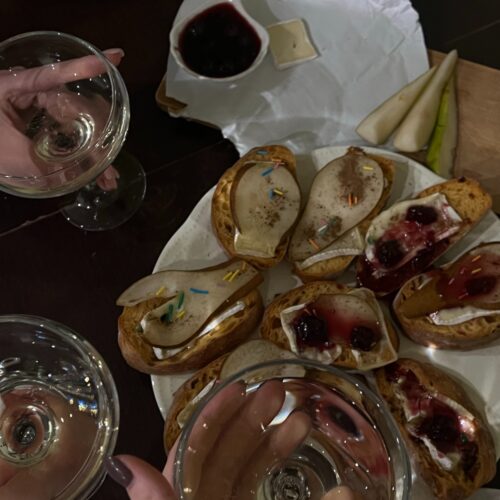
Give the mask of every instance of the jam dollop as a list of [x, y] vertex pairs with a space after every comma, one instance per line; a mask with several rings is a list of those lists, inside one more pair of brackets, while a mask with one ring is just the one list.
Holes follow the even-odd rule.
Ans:
[[458, 452], [460, 456], [460, 465], [467, 476], [473, 478], [474, 473], [473, 469], [478, 457], [478, 445], [462, 430], [460, 416], [457, 411], [445, 402], [435, 397], [421, 384], [412, 370], [400, 367], [397, 362], [385, 368], [386, 379], [390, 382], [398, 385], [399, 389], [404, 395], [411, 412], [422, 416], [416, 427], [409, 432], [416, 438], [428, 438], [438, 451], [444, 454]]
[[499, 286], [500, 272], [500, 256], [490, 253], [483, 253], [485, 254], [468, 255], [458, 261], [447, 270], [441, 271], [441, 274], [436, 284], [436, 288], [439, 294], [447, 301], [451, 302], [473, 300], [475, 301], [480, 300], [493, 292]]
[[375, 313], [373, 313], [373, 318], [360, 317], [357, 310], [346, 310], [332, 302], [328, 296], [321, 296], [314, 303], [310, 304], [293, 320], [292, 325], [299, 349], [313, 347], [322, 351], [337, 345], [346, 346], [364, 351], [370, 351], [375, 347], [381, 338], [381, 334]]
[[375, 254], [377, 258], [381, 265], [385, 268], [390, 268], [395, 266], [399, 262], [403, 259], [404, 253], [399, 242], [395, 239], [392, 239], [378, 243], [376, 247]]
[[302, 314], [294, 320], [293, 327], [297, 336], [298, 343], [299, 345], [316, 347], [321, 348], [327, 348], [329, 340], [326, 323], [324, 320], [313, 314], [309, 313]]
[[446, 238], [436, 243], [429, 243], [427, 247], [422, 249], [416, 254], [414, 258], [397, 268], [389, 270], [381, 275], [377, 275], [377, 268], [365, 257], [358, 259], [357, 280], [360, 285], [370, 289], [378, 293], [386, 294], [394, 291], [401, 287], [407, 280], [424, 271], [431, 265], [433, 261], [447, 249], [449, 245], [449, 239]]
[[360, 325], [361, 326], [354, 326], [351, 331], [350, 344], [353, 348], [358, 349], [364, 351], [369, 351], [373, 349], [378, 341], [379, 340], [374, 330], [368, 327]]
[[408, 208], [406, 216], [406, 220], [416, 222], [423, 225], [428, 225], [433, 223], [437, 221], [438, 217], [438, 213], [433, 207], [424, 205], [416, 205]]
[[216, 78], [222, 78], [236, 75], [248, 69], [255, 60], [261, 48], [261, 41], [255, 30], [245, 18], [230, 3], [223, 3], [206, 9], [189, 21], [179, 36], [179, 50], [186, 65], [193, 71], [204, 76]]

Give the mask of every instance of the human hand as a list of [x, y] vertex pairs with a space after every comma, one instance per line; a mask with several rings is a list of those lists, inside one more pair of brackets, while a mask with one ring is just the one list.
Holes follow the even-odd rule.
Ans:
[[[277, 381], [269, 381], [250, 396], [245, 396], [242, 385], [233, 384], [215, 396], [207, 405], [200, 417], [200, 427], [211, 429], [209, 438], [197, 436], [196, 429], [191, 434], [190, 447], [197, 451], [189, 457], [192, 474], [184, 479], [184, 487], [191, 488], [193, 498], [252, 500], [259, 478], [278, 461], [287, 458], [303, 441], [310, 432], [311, 421], [308, 415], [299, 411], [292, 413], [282, 424], [271, 429], [262, 440], [262, 425], [268, 425], [274, 418], [282, 406], [285, 395], [283, 384]], [[123, 455], [108, 459], [106, 467], [110, 476], [126, 488], [131, 500], [178, 500], [173, 488], [174, 462], [178, 444], [178, 440], [169, 454], [163, 473], [136, 457]], [[356, 500], [352, 492], [348, 487], [338, 487], [328, 492], [321, 500]], [[232, 419], [237, 413], [254, 415], [252, 419], [238, 418]], [[222, 433], [226, 434], [216, 447], [212, 445], [218, 440]], [[244, 469], [249, 460], [252, 460], [252, 469]], [[222, 420], [219, 409], [224, 405], [224, 417]]]
[[[34, 68], [9, 70], [0, 70], [0, 148], [2, 152], [1, 173], [5, 175], [24, 177], [49, 174], [61, 169], [60, 164], [44, 162], [36, 155], [32, 154], [33, 148], [32, 140], [36, 132], [36, 120], [45, 119], [56, 125], [68, 121], [68, 117], [75, 117], [82, 113], [87, 113], [93, 117], [98, 132], [105, 126], [109, 105], [102, 97], [96, 96], [91, 98], [76, 94], [64, 88], [65, 84], [94, 77], [102, 73], [106, 69], [96, 56], [86, 56], [79, 58]], [[96, 181], [102, 189], [108, 190], [116, 188], [118, 173], [111, 165]], [[103, 53], [114, 66], [120, 63], [124, 54], [121, 49], [108, 49]], [[59, 177], [67, 174], [62, 173], [54, 180], [60, 183], [67, 179]], [[27, 129], [25, 124], [30, 122], [35, 125]]]

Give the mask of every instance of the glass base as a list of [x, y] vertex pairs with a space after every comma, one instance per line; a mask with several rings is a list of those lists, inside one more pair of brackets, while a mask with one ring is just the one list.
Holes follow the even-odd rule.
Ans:
[[113, 229], [119, 226], [131, 218], [141, 205], [146, 189], [146, 179], [144, 170], [137, 159], [125, 151], [121, 151], [113, 163], [114, 167], [118, 170], [120, 176], [117, 180], [118, 184], [117, 189], [109, 191], [104, 191], [94, 182], [86, 186], [78, 192], [74, 203], [63, 208], [61, 213], [69, 222], [81, 229], [89, 231], [99, 231]]

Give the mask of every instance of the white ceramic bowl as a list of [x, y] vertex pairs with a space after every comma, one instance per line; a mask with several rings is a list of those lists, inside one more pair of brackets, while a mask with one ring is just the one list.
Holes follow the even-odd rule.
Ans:
[[[233, 81], [244, 77], [256, 69], [265, 57], [269, 46], [269, 36], [267, 30], [247, 13], [240, 0], [210, 0], [176, 23], [170, 31], [170, 51], [179, 66], [188, 73], [199, 79], [210, 81], [227, 82]], [[261, 45], [260, 50], [254, 61], [246, 70], [231, 76], [218, 78], [202, 75], [189, 68], [185, 62], [179, 47], [179, 40], [182, 33], [187, 24], [204, 11], [219, 4], [231, 4], [244, 19], [252, 26], [260, 40]]]

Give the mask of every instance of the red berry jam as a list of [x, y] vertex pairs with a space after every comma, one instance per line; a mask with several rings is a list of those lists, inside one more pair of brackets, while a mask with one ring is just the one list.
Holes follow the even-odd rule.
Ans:
[[347, 346], [364, 351], [370, 351], [376, 346], [381, 337], [380, 329], [376, 320], [372, 321], [358, 317], [356, 311], [345, 310], [331, 302], [328, 295], [318, 297], [314, 303], [308, 305], [302, 313], [294, 319], [292, 326], [295, 333], [299, 349], [310, 347], [325, 350], [337, 345]]
[[483, 299], [497, 289], [499, 285], [500, 273], [500, 256], [490, 253], [475, 255], [468, 255], [458, 261], [447, 270], [442, 272], [436, 286], [437, 291], [446, 301], [471, 301]]
[[438, 217], [438, 213], [433, 207], [424, 205], [415, 205], [408, 208], [406, 216], [406, 220], [416, 222], [423, 225], [428, 225], [433, 223], [437, 221]]
[[205, 10], [191, 20], [181, 32], [179, 40], [179, 50], [186, 65], [194, 72], [207, 77], [222, 78], [236, 75], [248, 69], [254, 62], [261, 49], [261, 41], [255, 30], [245, 18], [231, 4], [219, 4]]
[[473, 469], [477, 461], [479, 451], [477, 444], [468, 437], [461, 429], [460, 416], [454, 409], [443, 401], [433, 396], [424, 386], [420, 384], [415, 374], [410, 370], [401, 368], [396, 362], [384, 369], [388, 381], [399, 386], [407, 401], [410, 411], [423, 416], [416, 429], [410, 432], [415, 438], [424, 437], [428, 438], [439, 452], [446, 454], [455, 452], [460, 454], [460, 464], [465, 474], [472, 479], [474, 475]]
[[375, 255], [381, 265], [385, 268], [389, 268], [393, 267], [401, 261], [404, 257], [404, 253], [398, 241], [391, 239], [392, 240], [383, 241], [377, 244], [375, 251]]
[[433, 261], [447, 249], [449, 245], [449, 239], [444, 239], [436, 243], [431, 244], [419, 251], [415, 257], [394, 270], [389, 270], [378, 276], [376, 267], [365, 257], [358, 259], [357, 277], [358, 283], [362, 286], [370, 289], [377, 293], [388, 294], [400, 288], [407, 280], [424, 271], [431, 265]]

